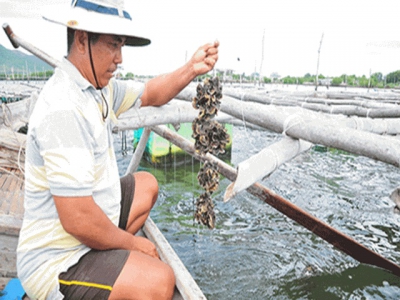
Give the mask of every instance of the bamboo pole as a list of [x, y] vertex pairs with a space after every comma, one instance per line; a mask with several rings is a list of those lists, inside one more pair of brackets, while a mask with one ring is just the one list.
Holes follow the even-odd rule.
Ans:
[[227, 188], [224, 197], [224, 202], [228, 201], [236, 195], [264, 177], [269, 175], [273, 172], [280, 166], [300, 154], [310, 149], [313, 145], [311, 143], [288, 137], [284, 137], [283, 139], [262, 150], [248, 159], [239, 163], [237, 167], [237, 176], [234, 182], [232, 182]]
[[356, 116], [370, 118], [400, 118], [400, 107], [398, 106], [393, 109], [389, 108], [380, 109], [376, 108], [367, 108], [351, 105], [337, 105], [333, 106], [320, 104], [307, 103], [303, 103], [300, 107], [319, 112], [322, 112], [330, 114], [340, 114], [348, 116]]
[[[346, 127], [344, 124], [355, 127], [358, 126], [357, 121], [349, 120], [344, 120], [341, 122], [338, 120], [324, 120], [304, 114], [290, 110], [283, 110], [277, 107], [257, 104], [248, 102], [244, 103], [230, 97], [224, 97], [221, 106], [220, 110], [237, 118], [242, 118], [246, 115], [246, 120], [254, 124], [278, 133], [283, 133], [294, 138], [305, 140], [314, 144], [321, 144], [326, 146], [344, 150], [348, 152], [361, 155], [387, 163], [400, 167], [400, 141], [388, 137]], [[176, 97], [180, 99], [191, 99], [189, 91], [185, 90]]]
[[[388, 97], [387, 94], [379, 94], [379, 96], [373, 97], [364, 97], [365, 93], [342, 93], [332, 97], [332, 94], [317, 92], [319, 93], [314, 92], [294, 91], [289, 92], [280, 90], [276, 91], [272, 91], [256, 90], [252, 89], [248, 90], [242, 90], [234, 88], [224, 88], [224, 95], [230, 96], [242, 100], [257, 102], [265, 104], [277, 104], [277, 101], [293, 103], [317, 103], [329, 105], [358, 105], [363, 107], [380, 108], [394, 108], [398, 106], [394, 101], [400, 101], [400, 97], [394, 98]], [[384, 101], [386, 100], [393, 100], [393, 101]]]
[[[121, 131], [141, 128], [151, 126], [166, 124], [190, 123], [197, 117], [198, 113], [192, 106], [191, 104], [186, 101], [176, 100], [172, 100], [167, 104], [162, 106], [156, 107], [151, 106], [131, 109], [119, 116], [117, 125], [114, 127], [113, 131]], [[218, 113], [216, 120], [221, 123], [235, 123], [234, 118], [231, 116], [224, 113]]]
[[[304, 116], [294, 114], [288, 115], [275, 108], [263, 107], [246, 103], [245, 107], [241, 106], [242, 109], [247, 111], [247, 119], [258, 125], [272, 130], [276, 132], [284, 132], [291, 137], [308, 141], [315, 144], [322, 144], [326, 146], [336, 148], [375, 159], [398, 166], [400, 166], [400, 143], [390, 138], [341, 126], [339, 122], [335, 123], [328, 120], [308, 119]], [[239, 118], [242, 115], [232, 108], [238, 104], [225, 96], [221, 110]]]
[[170, 266], [174, 271], [176, 279], [176, 285], [183, 299], [188, 300], [197, 300], [206, 299], [206, 298], [191, 275], [168, 242], [152, 220], [152, 219], [148, 217], [143, 227], [143, 230], [147, 238], [155, 244], [162, 260]]
[[400, 109], [399, 105], [390, 103], [380, 103], [375, 101], [371, 101], [351, 99], [326, 99], [306, 96], [300, 97], [295, 94], [273, 94], [275, 95], [266, 94], [262, 95], [249, 92], [241, 93], [234, 89], [228, 89], [224, 91], [224, 95], [230, 96], [243, 101], [250, 101], [258, 103], [279, 105], [280, 106], [300, 106], [315, 111], [319, 111], [331, 114], [342, 114], [350, 116], [357, 116], [373, 118], [400, 118]]
[[[228, 94], [232, 92], [236, 94], [244, 95], [245, 98], [247, 94], [257, 94], [277, 99], [282, 98], [302, 97], [307, 99], [313, 98], [330, 99], [346, 101], [353, 100], [373, 100], [378, 101], [381, 103], [385, 103], [400, 104], [400, 93], [393, 90], [394, 91], [381, 90], [377, 92], [371, 91], [368, 94], [363, 88], [358, 91], [334, 91], [330, 90], [324, 91], [290, 90], [266, 90], [258, 88], [252, 88], [240, 89], [234, 88], [230, 86], [224, 86], [224, 94]], [[231, 96], [236, 97], [233, 93]]]
[[129, 174], [130, 173], [134, 173], [137, 169], [139, 165], [148, 141], [151, 131], [148, 127], [146, 127], [143, 132], [139, 142], [128, 166], [125, 175]]
[[262, 41], [261, 58], [259, 74], [259, 85], [261, 85], [263, 81], [262, 73], [262, 69], [264, 60], [264, 54], [265, 38], [265, 27], [263, 31]]
[[318, 87], [318, 79], [319, 73], [318, 75], [319, 70], [319, 66], [320, 54], [322, 43], [324, 35], [324, 33], [322, 33], [322, 34], [319, 47], [318, 52], [317, 66], [316, 75], [316, 80], [315, 91], [317, 91]]
[[[334, 115], [313, 111], [308, 109], [293, 107], [275, 107], [275, 109], [280, 111], [284, 115], [288, 116], [291, 115], [301, 115], [305, 120], [314, 121], [322, 120], [329, 123], [333, 126], [341, 126], [368, 132], [380, 135], [395, 135], [400, 133], [400, 123], [398, 118], [375, 119], [353, 116], [349, 117], [339, 114]], [[252, 118], [248, 115], [248, 111], [240, 109], [237, 110], [241, 110], [242, 116], [246, 121], [251, 122]], [[271, 107], [272, 111], [274, 106]]]
[[191, 122], [197, 116], [198, 112], [195, 111], [190, 103], [174, 100], [167, 104], [157, 107], [150, 106], [141, 108], [131, 109], [126, 112], [119, 117], [115, 130], [121, 131], [122, 130], [135, 129], [143, 127], [163, 124]]
[[[300, 109], [296, 107], [275, 107], [283, 113], [288, 115], [293, 114], [298, 114], [309, 120], [316, 120], [325, 119], [325, 121], [330, 122], [335, 126], [339, 125], [355, 129], [369, 132], [381, 135], [393, 135], [400, 134], [400, 125], [399, 118], [375, 118], [375, 119], [359, 117], [352, 115], [350, 118], [341, 114], [322, 114], [318, 111], [318, 107], [313, 110], [310, 110], [307, 104], [303, 104]], [[248, 111], [238, 108], [239, 113], [241, 113], [246, 122], [253, 122], [252, 118], [248, 116]], [[246, 104], [242, 104], [242, 106], [246, 106]], [[336, 108], [330, 108], [334, 110]]]
[[10, 40], [10, 41], [15, 49], [16, 47], [16, 49], [20, 46], [27, 50], [47, 63], [52, 67], [56, 67], [60, 65], [59, 61], [53, 58], [46, 53], [27, 42], [16, 35], [13, 32], [10, 26], [6, 23], [4, 23], [2, 27], [5, 32]]
[[[360, 262], [380, 267], [390, 271], [400, 277], [400, 266], [390, 261], [379, 254], [372, 251], [367, 248], [350, 237], [344, 234], [318, 219], [302, 209], [296, 206], [289, 201], [278, 195], [260, 184], [255, 183], [246, 190], [273, 207], [326, 241], [338, 249], [349, 255]], [[214, 156], [208, 153], [202, 156], [197, 153], [192, 143], [169, 129], [165, 126], [153, 126], [152, 130], [164, 138], [170, 141], [197, 159], [203, 161], [207, 160], [217, 164], [220, 173], [231, 181], [236, 181], [237, 173], [235, 169]]]

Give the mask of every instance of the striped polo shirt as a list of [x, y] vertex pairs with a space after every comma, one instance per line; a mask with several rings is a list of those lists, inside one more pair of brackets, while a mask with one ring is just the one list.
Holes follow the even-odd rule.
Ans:
[[119, 175], [113, 145], [112, 128], [117, 116], [131, 107], [144, 91], [144, 84], [131, 81], [119, 81], [112, 79], [103, 92], [110, 108], [109, 116], [104, 123], [102, 115], [102, 100], [101, 93], [93, 87], [67, 59], [63, 59], [62, 63], [45, 85], [42, 90], [30, 119], [27, 140], [25, 170], [25, 193], [24, 204], [25, 212], [17, 250], [17, 265], [18, 275], [27, 294], [33, 299], [62, 299], [63, 295], [59, 292], [58, 275], [76, 263], [90, 249], [65, 231], [60, 221], [52, 195], [68, 197], [91, 196], [115, 225], [118, 225], [120, 210], [120, 188]]

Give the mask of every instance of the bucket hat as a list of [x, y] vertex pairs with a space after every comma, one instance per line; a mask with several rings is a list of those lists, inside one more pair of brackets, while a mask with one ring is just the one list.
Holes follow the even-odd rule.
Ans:
[[42, 14], [44, 19], [73, 29], [102, 34], [111, 34], [126, 37], [125, 45], [130, 46], [144, 46], [150, 44], [150, 40], [133, 34], [137, 30], [134, 27], [131, 16], [124, 8], [124, 0], [72, 0], [71, 5], [58, 6], [57, 8], [53, 7]]

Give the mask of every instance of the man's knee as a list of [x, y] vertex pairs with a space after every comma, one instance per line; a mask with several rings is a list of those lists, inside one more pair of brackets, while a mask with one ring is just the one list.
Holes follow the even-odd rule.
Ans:
[[158, 295], [154, 295], [156, 299], [171, 299], [173, 295], [175, 287], [175, 277], [174, 273], [172, 269], [169, 265], [165, 264], [164, 268], [157, 275], [158, 279], [154, 281], [154, 289]]
[[134, 173], [135, 180], [137, 187], [142, 189], [147, 193], [149, 193], [156, 196], [157, 197], [159, 189], [157, 179], [150, 173], [142, 171], [139, 171], [141, 172]]
[[120, 274], [115, 283], [109, 298], [110, 300], [119, 299], [136, 299], [139, 294], [141, 299], [172, 299], [175, 288], [175, 276], [171, 267], [160, 260], [152, 258], [142, 253], [136, 251], [132, 251]]

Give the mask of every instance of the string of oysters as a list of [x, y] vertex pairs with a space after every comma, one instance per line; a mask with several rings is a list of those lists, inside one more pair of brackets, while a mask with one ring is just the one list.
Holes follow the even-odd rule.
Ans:
[[[197, 93], [192, 102], [193, 107], [199, 110], [198, 116], [192, 123], [192, 136], [195, 140], [195, 149], [200, 155], [204, 155], [210, 153], [216, 156], [225, 152], [226, 145], [229, 141], [229, 135], [225, 127], [213, 119], [219, 110], [222, 96], [222, 87], [217, 76], [211, 79], [207, 78], [197, 86]], [[211, 229], [215, 228], [215, 220], [214, 205], [210, 195], [217, 190], [219, 185], [219, 174], [217, 164], [205, 160], [198, 173], [197, 178], [200, 185], [206, 191], [197, 198], [196, 207], [195, 220]]]

